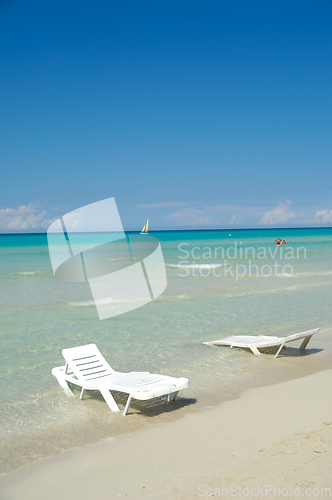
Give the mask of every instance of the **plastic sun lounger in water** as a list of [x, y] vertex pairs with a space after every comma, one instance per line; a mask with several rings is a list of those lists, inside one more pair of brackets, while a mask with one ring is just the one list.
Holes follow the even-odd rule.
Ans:
[[167, 402], [174, 400], [180, 390], [187, 388], [190, 384], [187, 378], [177, 378], [145, 372], [136, 372], [124, 373], [115, 371], [106, 361], [95, 344], [89, 344], [87, 345], [61, 350], [66, 362], [64, 366], [53, 368], [52, 372], [67, 395], [74, 395], [68, 386], [68, 382], [78, 386], [82, 388], [80, 398], [82, 400], [86, 390], [97, 390], [101, 393], [110, 409], [113, 411], [119, 411], [119, 408], [110, 391], [116, 391], [126, 393], [129, 395], [123, 414], [126, 415], [129, 409], [132, 398], [139, 400], [147, 400], [158, 397], [167, 396]]
[[319, 331], [319, 327], [312, 330], [295, 334], [285, 337], [259, 336], [231, 336], [218, 340], [203, 343], [210, 346], [217, 346], [221, 345], [230, 346], [230, 348], [234, 347], [249, 348], [257, 357], [261, 354], [258, 348], [266, 348], [276, 346], [280, 346], [274, 357], [277, 358], [285, 344], [291, 342], [301, 339], [304, 339], [299, 348], [300, 351], [304, 350], [313, 335]]

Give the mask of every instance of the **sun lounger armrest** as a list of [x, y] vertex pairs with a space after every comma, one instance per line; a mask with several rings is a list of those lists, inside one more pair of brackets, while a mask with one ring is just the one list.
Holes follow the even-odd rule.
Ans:
[[213, 342], [203, 342], [203, 344], [207, 345], [213, 348], [216, 348], [216, 346], [217, 345], [213, 344]]

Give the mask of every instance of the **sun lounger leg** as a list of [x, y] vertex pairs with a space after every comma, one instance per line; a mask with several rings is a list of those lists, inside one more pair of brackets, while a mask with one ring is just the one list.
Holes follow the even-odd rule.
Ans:
[[84, 396], [85, 392], [85, 390], [83, 387], [80, 394], [80, 399], [82, 400]]
[[281, 344], [277, 352], [274, 357], [275, 358], [277, 358], [279, 354], [284, 346], [284, 344]]
[[251, 344], [253, 345], [250, 345], [250, 348], [254, 355], [258, 356], [261, 355], [261, 354], [255, 345]]
[[52, 372], [55, 376], [59, 384], [64, 390], [65, 394], [70, 397], [74, 397], [74, 395], [70, 388], [69, 388], [68, 384], [63, 375], [63, 372], [59, 372], [61, 371], [59, 369], [56, 373], [55, 369], [56, 370], [55, 368], [53, 372]]
[[179, 392], [180, 391], [176, 391], [170, 395], [171, 397], [171, 399], [169, 400], [174, 401], [177, 396]]
[[305, 337], [299, 348], [300, 351], [305, 350], [306, 347], [310, 340], [312, 336], [313, 335], [308, 335], [310, 336]]
[[70, 390], [68, 385], [65, 379], [61, 377], [57, 377], [57, 379], [60, 385], [65, 391], [65, 392], [69, 391], [71, 393], [72, 391]]
[[112, 411], [120, 411], [118, 406], [115, 401], [112, 395], [109, 390], [105, 388], [100, 388], [102, 389], [99, 389], [107, 404]]
[[125, 408], [123, 413], [124, 417], [127, 413], [129, 409], [132, 397], [133, 396], [129, 395]]

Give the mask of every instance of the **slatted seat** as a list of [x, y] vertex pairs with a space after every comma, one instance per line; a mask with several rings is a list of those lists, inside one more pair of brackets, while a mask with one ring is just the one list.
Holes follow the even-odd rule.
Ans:
[[63, 366], [53, 368], [52, 373], [57, 379], [59, 383], [68, 395], [74, 395], [68, 386], [68, 382], [81, 387], [80, 399], [82, 399], [86, 390], [96, 390], [100, 391], [109, 407], [113, 411], [119, 411], [118, 406], [113, 397], [110, 391], [116, 391], [126, 393], [129, 395], [124, 411], [124, 416], [128, 412], [132, 398], [140, 400], [147, 400], [158, 397], [167, 396], [167, 402], [174, 400], [180, 390], [187, 388], [189, 384], [188, 378], [177, 378], [146, 372], [134, 372], [124, 373], [115, 371], [106, 361], [95, 344], [89, 344], [87, 345], [61, 350], [66, 362]]
[[303, 340], [299, 348], [300, 352], [305, 349], [312, 336], [319, 331], [319, 328], [295, 334], [285, 337], [261, 336], [231, 336], [218, 340], [203, 343], [210, 346], [230, 346], [230, 348], [236, 347], [245, 348], [249, 348], [257, 357], [261, 354], [258, 348], [265, 348], [277, 346], [280, 346], [274, 357], [277, 358], [285, 344], [291, 342], [302, 339]]

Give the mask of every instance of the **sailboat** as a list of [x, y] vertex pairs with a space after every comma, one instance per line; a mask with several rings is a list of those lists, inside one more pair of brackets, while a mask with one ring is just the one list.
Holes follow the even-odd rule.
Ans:
[[147, 219], [147, 221], [143, 228], [142, 229], [140, 233], [141, 234], [148, 234], [148, 227], [149, 219]]

